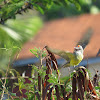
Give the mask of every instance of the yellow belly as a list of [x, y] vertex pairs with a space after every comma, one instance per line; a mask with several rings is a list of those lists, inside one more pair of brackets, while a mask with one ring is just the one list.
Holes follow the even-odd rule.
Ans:
[[80, 56], [80, 57], [75, 58], [77, 57], [73, 57], [70, 61], [70, 66], [78, 65], [82, 60], [84, 58]]

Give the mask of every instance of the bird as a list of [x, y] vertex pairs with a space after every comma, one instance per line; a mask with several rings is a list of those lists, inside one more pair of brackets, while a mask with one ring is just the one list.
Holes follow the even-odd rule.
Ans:
[[45, 46], [46, 49], [51, 52], [63, 58], [68, 62], [62, 66], [64, 67], [67, 67], [74, 66], [74, 67], [78, 65], [79, 65], [79, 64], [83, 59], [84, 55], [83, 54], [85, 48], [88, 44], [89, 43], [92, 36], [93, 32], [92, 28], [88, 28], [85, 33], [83, 37], [82, 37], [74, 48], [74, 51], [73, 52], [61, 50], [55, 49], [53, 49], [47, 46]]

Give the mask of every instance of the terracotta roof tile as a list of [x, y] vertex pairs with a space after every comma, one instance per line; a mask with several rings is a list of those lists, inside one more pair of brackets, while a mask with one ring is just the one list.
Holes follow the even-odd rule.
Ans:
[[87, 15], [82, 15], [77, 17], [67, 18], [59, 19], [48, 22], [45, 23], [43, 27], [33, 39], [28, 41], [28, 42], [24, 44], [22, 49], [19, 55], [19, 59], [22, 59], [29, 58], [33, 57], [33, 55], [29, 50], [35, 47], [39, 47], [42, 48], [46, 45], [50, 46], [50, 47], [63, 50], [67, 50], [73, 52], [73, 48], [80, 39], [86, 30], [90, 27], [92, 27], [94, 31], [94, 33], [89, 45], [86, 48], [84, 54], [84, 56], [86, 59], [88, 54], [88, 57], [95, 57], [100, 47], [100, 14], [96, 15], [85, 14]]

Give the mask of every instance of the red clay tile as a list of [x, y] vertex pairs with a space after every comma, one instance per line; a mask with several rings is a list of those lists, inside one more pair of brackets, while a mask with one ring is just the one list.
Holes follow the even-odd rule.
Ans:
[[90, 27], [92, 27], [94, 31], [94, 33], [89, 44], [85, 49], [84, 54], [84, 58], [95, 57], [100, 47], [100, 14], [96, 15], [86, 14], [87, 15], [82, 15], [77, 17], [67, 18], [59, 19], [51, 21], [45, 23], [43, 27], [33, 39], [28, 41], [28, 42], [24, 44], [22, 49], [19, 55], [19, 58], [17, 59], [22, 59], [34, 57], [34, 56], [29, 50], [34, 48], [35, 47], [40, 48], [38, 47], [42, 48], [46, 45], [50, 46], [50, 47], [58, 49], [65, 50], [73, 52], [74, 47], [80, 39], [86, 30]]

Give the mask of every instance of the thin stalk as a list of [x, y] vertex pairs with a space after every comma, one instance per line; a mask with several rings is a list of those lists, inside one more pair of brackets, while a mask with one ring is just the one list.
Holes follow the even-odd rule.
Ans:
[[9, 61], [8, 68], [7, 68], [5, 80], [3, 86], [3, 90], [1, 96], [1, 100], [3, 100], [5, 90], [6, 86], [6, 82], [9, 69], [10, 62], [10, 58]]

